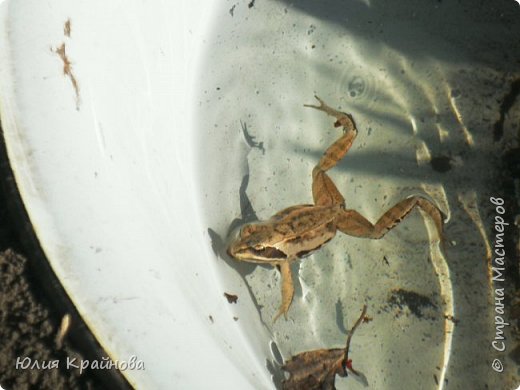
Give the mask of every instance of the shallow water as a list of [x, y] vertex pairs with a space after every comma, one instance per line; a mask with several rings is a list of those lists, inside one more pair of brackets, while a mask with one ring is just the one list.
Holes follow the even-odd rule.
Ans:
[[[200, 180], [208, 227], [224, 240], [234, 219], [240, 217], [247, 199], [256, 215], [262, 221], [287, 206], [311, 202], [311, 171], [325, 149], [341, 135], [332, 125], [333, 119], [302, 105], [314, 102], [315, 93], [330, 105], [352, 114], [360, 132], [348, 155], [329, 172], [348, 205], [374, 222], [385, 210], [409, 195], [427, 194], [449, 217], [445, 232], [449, 243], [444, 254], [439, 250], [426, 217], [415, 211], [380, 241], [349, 237], [339, 233], [327, 246], [293, 266], [296, 294], [287, 319], [271, 324], [280, 303], [280, 276], [274, 268], [234, 262], [228, 259], [215, 260], [225, 290], [238, 282], [246, 292], [240, 302], [258, 307], [258, 318], [285, 359], [304, 350], [344, 346], [347, 332], [366, 303], [371, 321], [357, 329], [350, 352], [354, 367], [365, 375], [370, 389], [479, 388], [509, 388], [516, 382], [511, 364], [502, 375], [493, 371], [489, 365], [498, 353], [489, 346], [494, 334], [492, 285], [490, 280], [488, 247], [493, 209], [487, 199], [495, 195], [490, 188], [497, 171], [496, 156], [513, 137], [511, 122], [506, 122], [501, 142], [490, 143], [490, 123], [497, 118], [498, 104], [518, 72], [497, 61], [499, 50], [477, 34], [479, 10], [441, 3], [404, 3], [389, 8], [382, 2], [289, 2], [257, 2], [251, 7], [229, 1], [217, 17], [214, 42], [207, 42], [207, 59], [202, 74], [199, 114]], [[489, 42], [510, 38], [514, 23], [498, 11], [487, 9], [488, 27], [498, 38], [488, 35]], [[350, 378], [335, 381], [338, 388], [365, 388], [365, 384]], [[459, 15], [464, 15], [466, 25], [454, 25]], [[250, 330], [251, 340], [268, 345]], [[218, 253], [225, 247], [212, 242]], [[465, 39], [458, 34], [459, 27], [465, 30]], [[518, 110], [509, 114], [520, 120]], [[276, 361], [276, 354], [265, 359]], [[509, 46], [517, 54], [519, 47]]]

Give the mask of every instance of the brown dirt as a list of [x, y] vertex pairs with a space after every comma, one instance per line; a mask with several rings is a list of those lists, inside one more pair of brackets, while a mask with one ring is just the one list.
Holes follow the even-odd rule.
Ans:
[[[53, 318], [41, 297], [32, 289], [27, 259], [9, 248], [0, 254], [0, 384], [6, 389], [86, 389], [101, 388], [94, 378], [90, 378], [86, 375], [79, 375], [79, 370], [75, 369], [66, 370], [66, 363], [67, 355], [71, 360], [79, 355], [66, 343], [59, 349], [55, 342], [59, 322], [57, 318]], [[16, 368], [17, 359], [23, 359], [27, 357], [33, 362], [38, 361], [43, 367], [43, 362], [59, 361], [60, 368], [46, 369], [26, 369]]]
[[[23, 255], [22, 244], [19, 240], [14, 228], [15, 224], [9, 212], [5, 187], [0, 186], [0, 386], [6, 390], [45, 389], [100, 389], [109, 388], [91, 371], [85, 371], [80, 375], [79, 370], [72, 367], [67, 370], [67, 358], [81, 360], [80, 348], [65, 336], [62, 345], [57, 345], [56, 338], [62, 319], [55, 309], [55, 303], [43, 291], [41, 280], [37, 277], [41, 272], [34, 260]], [[59, 362], [59, 368], [47, 369], [16, 369], [17, 358], [29, 358], [33, 362]]]

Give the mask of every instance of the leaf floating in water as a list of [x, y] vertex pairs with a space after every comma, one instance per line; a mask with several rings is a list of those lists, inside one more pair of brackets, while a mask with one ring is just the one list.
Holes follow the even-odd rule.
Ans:
[[290, 375], [288, 379], [283, 381], [283, 390], [297, 390], [302, 389], [315, 390], [335, 390], [335, 375], [343, 377], [347, 376], [347, 370], [366, 382], [365, 376], [352, 368], [352, 361], [348, 356], [351, 339], [355, 330], [364, 320], [367, 307], [365, 305], [359, 318], [349, 332], [345, 348], [325, 349], [314, 350], [301, 353], [293, 357], [282, 366], [283, 370], [287, 371]]

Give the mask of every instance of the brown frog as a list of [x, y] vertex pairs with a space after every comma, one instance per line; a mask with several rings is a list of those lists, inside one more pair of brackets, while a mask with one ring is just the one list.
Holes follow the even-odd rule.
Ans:
[[357, 134], [357, 128], [351, 115], [331, 108], [317, 96], [320, 106], [305, 105], [322, 111], [336, 118], [334, 126], [343, 128], [343, 135], [328, 148], [312, 172], [312, 191], [314, 204], [297, 205], [285, 209], [275, 214], [269, 220], [243, 225], [228, 247], [228, 254], [236, 260], [271, 265], [279, 268], [282, 279], [282, 302], [273, 322], [282, 314], [287, 318], [287, 313], [292, 301], [294, 293], [291, 271], [291, 263], [306, 256], [319, 249], [334, 237], [338, 230], [345, 234], [357, 237], [379, 239], [400, 222], [417, 206], [425, 212], [434, 220], [439, 236], [442, 240], [443, 216], [439, 209], [430, 201], [420, 196], [413, 196], [399, 202], [383, 214], [375, 224], [372, 223], [356, 211], [345, 208], [345, 200], [329, 177], [326, 172], [337, 164], [345, 155], [351, 146]]

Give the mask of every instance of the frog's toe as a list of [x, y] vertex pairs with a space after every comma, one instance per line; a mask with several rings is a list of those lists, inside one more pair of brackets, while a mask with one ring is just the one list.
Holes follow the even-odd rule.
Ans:
[[283, 315], [286, 321], [287, 319], [287, 314], [288, 308], [284, 308], [282, 305], [278, 311], [276, 315], [274, 316], [273, 320], [273, 324], [277, 321], [279, 317], [283, 314]]
[[287, 314], [291, 305], [292, 301], [293, 294], [293, 290], [292, 290], [290, 295], [285, 295], [281, 305], [277, 313], [273, 319], [273, 324], [276, 322], [279, 317], [283, 314], [283, 315], [286, 321], [288, 319]]

